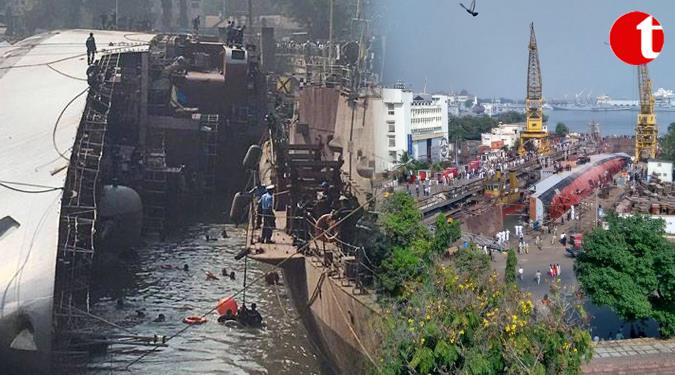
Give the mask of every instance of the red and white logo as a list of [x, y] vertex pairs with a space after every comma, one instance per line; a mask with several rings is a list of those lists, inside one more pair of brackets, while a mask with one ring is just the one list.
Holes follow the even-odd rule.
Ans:
[[612, 50], [619, 59], [628, 64], [635, 65], [645, 64], [650, 62], [656, 58], [662, 50], [664, 43], [664, 33], [663, 28], [656, 18], [649, 14], [637, 11], [633, 11], [625, 14], [617, 19], [610, 30], [610, 45]]

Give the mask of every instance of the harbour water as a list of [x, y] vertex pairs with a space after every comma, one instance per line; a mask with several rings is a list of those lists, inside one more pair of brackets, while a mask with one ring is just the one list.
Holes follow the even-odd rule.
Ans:
[[[625, 135], [630, 136], [634, 135], [637, 116], [637, 111], [605, 111], [603, 112], [579, 111], [550, 110], [545, 112], [548, 117], [548, 125], [549, 131], [555, 131], [555, 127], [558, 122], [562, 122], [566, 124], [569, 129], [574, 132], [588, 132], [590, 121], [597, 121], [600, 125], [600, 131], [603, 136], [607, 136], [616, 135], [621, 136]], [[669, 123], [675, 122], [675, 112], [657, 112], [656, 117], [660, 135], [666, 134]]]
[[[244, 244], [244, 231], [230, 226], [198, 224], [190, 227], [173, 239], [150, 243], [138, 250], [135, 256], [97, 276], [103, 286], [96, 291], [98, 301], [93, 307], [94, 314], [143, 336], [164, 335], [169, 336], [184, 328], [183, 318], [190, 315], [200, 315], [214, 307], [219, 299], [233, 294], [243, 286], [244, 261], [234, 261], [234, 255], [242, 249]], [[217, 322], [215, 313], [209, 315], [207, 323], [191, 327], [170, 341], [168, 347], [156, 350], [128, 369], [134, 374], [317, 374], [329, 372], [315, 354], [307, 337], [307, 333], [282, 285], [276, 289], [263, 281], [249, 286], [246, 296], [247, 307], [254, 301], [263, 315], [266, 329], [231, 328]], [[106, 374], [124, 370], [127, 364], [136, 359], [144, 351], [121, 346], [113, 346], [109, 352], [95, 357], [90, 367], [91, 373]], [[272, 268], [256, 262], [248, 262], [248, 281], [258, 277]], [[220, 276], [222, 267], [237, 274], [235, 281]], [[221, 280], [205, 281], [205, 271], [210, 271], [219, 276]], [[151, 322], [161, 313], [167, 317], [164, 323]], [[122, 334], [129, 332], [106, 326], [108, 332]], [[230, 238], [222, 239], [219, 234], [226, 227]], [[143, 309], [144, 317], [139, 319], [135, 310]], [[124, 297], [124, 306], [119, 308], [116, 301]], [[162, 265], [178, 266], [173, 269], [163, 269]], [[184, 263], [190, 267], [188, 273], [182, 270]], [[209, 242], [204, 238], [207, 234], [212, 238]]]

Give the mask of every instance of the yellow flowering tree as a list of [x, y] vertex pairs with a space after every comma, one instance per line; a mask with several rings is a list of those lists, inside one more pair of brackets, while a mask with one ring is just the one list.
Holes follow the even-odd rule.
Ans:
[[490, 271], [489, 258], [474, 249], [461, 249], [450, 261], [430, 263], [424, 279], [405, 284], [404, 291], [386, 310], [391, 312], [383, 319], [384, 341], [381, 351], [381, 366], [377, 372], [390, 375], [407, 374], [446, 374], [451, 373], [474, 374], [579, 374], [583, 359], [590, 359], [592, 352], [590, 336], [577, 320], [584, 315], [582, 310], [569, 309], [576, 304], [561, 297], [554, 288], [546, 302], [536, 301], [513, 285], [506, 284]]

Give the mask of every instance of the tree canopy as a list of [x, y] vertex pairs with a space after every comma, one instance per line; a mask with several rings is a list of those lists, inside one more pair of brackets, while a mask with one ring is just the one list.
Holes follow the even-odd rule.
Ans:
[[452, 242], [457, 241], [461, 235], [459, 227], [459, 222], [447, 223], [444, 215], [439, 215], [433, 236], [423, 223], [421, 213], [417, 208], [415, 200], [406, 193], [395, 193], [384, 202], [383, 209], [384, 213], [379, 221], [384, 234], [385, 249], [388, 249], [388, 254], [379, 256], [382, 261], [379, 265], [381, 271], [379, 275], [380, 282], [386, 294], [392, 296], [399, 296], [405, 282], [415, 280], [421, 276], [428, 265], [438, 255], [442, 254]]
[[569, 134], [569, 130], [567, 126], [562, 122], [558, 122], [556, 125], [555, 131], [557, 135], [563, 136]]
[[663, 220], [640, 216], [622, 217], [612, 214], [607, 216], [608, 230], [595, 229], [584, 238], [584, 253], [578, 258], [577, 267], [578, 278], [583, 288], [589, 295], [594, 303], [611, 307], [624, 319], [629, 320], [652, 318], [659, 323], [661, 336], [672, 336], [675, 332], [675, 245], [666, 239]]
[[460, 249], [448, 259], [445, 255], [449, 245], [460, 238], [459, 221], [448, 223], [443, 214], [438, 216], [433, 233], [424, 226], [413, 199], [404, 193], [395, 193], [385, 201], [380, 219], [383, 237], [380, 241], [387, 244], [389, 255], [384, 258], [379, 276], [388, 297], [380, 300], [384, 312], [381, 323], [383, 341], [379, 353], [380, 360], [372, 372], [391, 375], [441, 373], [491, 374], [506, 373], [556, 374], [579, 374], [581, 362], [592, 354], [590, 335], [580, 326], [574, 325], [584, 312], [570, 314], [554, 288], [548, 304], [536, 309], [530, 295], [520, 292], [513, 283], [504, 284], [490, 268], [490, 258], [472, 246]]
[[386, 308], [383, 325], [384, 338], [381, 353], [381, 366], [376, 373], [389, 375], [424, 374], [579, 374], [581, 363], [592, 356], [591, 338], [587, 331], [568, 320], [570, 310], [566, 310], [560, 296], [554, 290], [547, 305], [535, 305], [529, 294], [521, 292], [512, 284], [504, 284], [494, 272], [490, 272], [489, 257], [471, 248], [462, 248], [447, 262], [430, 264], [419, 281], [406, 283], [400, 299]]
[[481, 133], [489, 132], [493, 128], [498, 126], [499, 122], [506, 123], [516, 123], [525, 121], [525, 115], [515, 111], [510, 111], [498, 114], [496, 117], [490, 117], [486, 115], [478, 116], [465, 116], [461, 117], [451, 116], [449, 119], [449, 124], [448, 128], [449, 134], [449, 139], [460, 139], [477, 140], [481, 139]]
[[666, 160], [675, 161], [675, 121], [669, 125], [668, 129], [668, 133], [661, 139], [661, 148], [662, 152], [661, 154], [661, 158]]
[[517, 123], [526, 121], [526, 117], [525, 117], [524, 113], [513, 111], [508, 111], [506, 112], [500, 113], [496, 118], [497, 122], [510, 123]]

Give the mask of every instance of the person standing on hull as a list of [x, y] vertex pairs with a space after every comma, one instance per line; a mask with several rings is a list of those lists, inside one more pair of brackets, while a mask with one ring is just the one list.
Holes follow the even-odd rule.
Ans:
[[269, 185], [266, 192], [260, 199], [260, 206], [262, 211], [263, 221], [262, 238], [261, 236], [260, 242], [265, 243], [274, 243], [271, 238], [275, 224], [275, 219], [273, 210], [274, 204], [274, 193], [275, 185]]
[[88, 64], [89, 65], [93, 64], [95, 60], [96, 46], [95, 39], [92, 32], [91, 34], [90, 32], [89, 36], [86, 41], [87, 54], [87, 58]]

